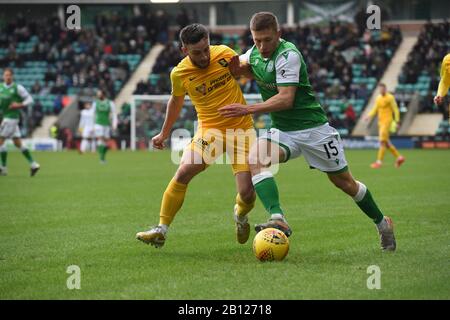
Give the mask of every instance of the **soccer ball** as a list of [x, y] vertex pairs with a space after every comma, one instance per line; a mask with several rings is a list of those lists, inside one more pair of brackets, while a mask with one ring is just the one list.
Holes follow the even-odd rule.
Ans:
[[281, 231], [277, 229], [273, 228], [268, 228], [260, 231], [255, 237], [253, 243], [253, 251], [257, 259], [261, 261], [280, 261], [284, 259], [287, 254], [289, 250], [289, 241], [286, 235]]

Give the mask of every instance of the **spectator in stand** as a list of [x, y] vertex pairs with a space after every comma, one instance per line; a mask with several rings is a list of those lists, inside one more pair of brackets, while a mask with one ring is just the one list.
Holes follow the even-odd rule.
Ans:
[[354, 127], [356, 123], [356, 114], [353, 108], [352, 104], [348, 104], [347, 108], [345, 110], [345, 120], [346, 122], [345, 127], [349, 129], [350, 132]]

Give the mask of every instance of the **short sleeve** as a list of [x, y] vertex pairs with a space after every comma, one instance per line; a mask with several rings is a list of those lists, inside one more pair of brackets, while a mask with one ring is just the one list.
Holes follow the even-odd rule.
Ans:
[[181, 79], [178, 74], [177, 69], [176, 67], [172, 69], [170, 77], [171, 77], [172, 90], [171, 94], [174, 96], [185, 96], [186, 92]]
[[276, 80], [277, 84], [286, 85], [290, 85], [290, 84], [294, 85], [299, 83], [300, 77], [301, 60], [298, 53], [290, 50], [280, 54], [276, 59], [275, 63], [276, 75]]
[[250, 56], [253, 49], [253, 47], [249, 49], [245, 52], [245, 53], [239, 56], [240, 61], [243, 63], [251, 64], [250, 63]]
[[226, 55], [230, 55], [231, 57], [237, 55], [236, 51], [229, 47], [225, 45], [222, 45], [223, 49], [223, 51]]

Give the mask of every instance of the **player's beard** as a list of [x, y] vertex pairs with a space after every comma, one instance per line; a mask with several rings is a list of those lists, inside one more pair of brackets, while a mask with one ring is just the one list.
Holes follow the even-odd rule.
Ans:
[[208, 60], [203, 63], [203, 64], [196, 61], [192, 61], [195, 66], [201, 69], [206, 69], [210, 64], [210, 58], [208, 58]]

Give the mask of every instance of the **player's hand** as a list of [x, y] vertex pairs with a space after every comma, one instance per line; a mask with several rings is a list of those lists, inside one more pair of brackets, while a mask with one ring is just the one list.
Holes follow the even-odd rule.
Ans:
[[399, 123], [395, 121], [392, 121], [390, 129], [391, 134], [392, 133], [396, 133], [399, 127]]
[[438, 96], [435, 96], [433, 100], [436, 105], [440, 105], [442, 103], [443, 99], [443, 97], [436, 95]]
[[17, 102], [12, 102], [9, 107], [9, 109], [17, 109], [22, 108], [22, 104]]
[[159, 134], [153, 137], [152, 140], [152, 144], [154, 148], [162, 150], [165, 146], [164, 141], [166, 140], [166, 136], [165, 138], [162, 133], [159, 133]]
[[242, 74], [242, 69], [240, 63], [239, 56], [237, 55], [232, 57], [228, 65], [229, 67], [230, 72], [232, 75], [232, 76], [236, 78], [241, 76]]
[[218, 109], [218, 111], [221, 115], [228, 118], [229, 117], [238, 117], [243, 116], [249, 114], [248, 106], [242, 104], [236, 103], [222, 107]]

